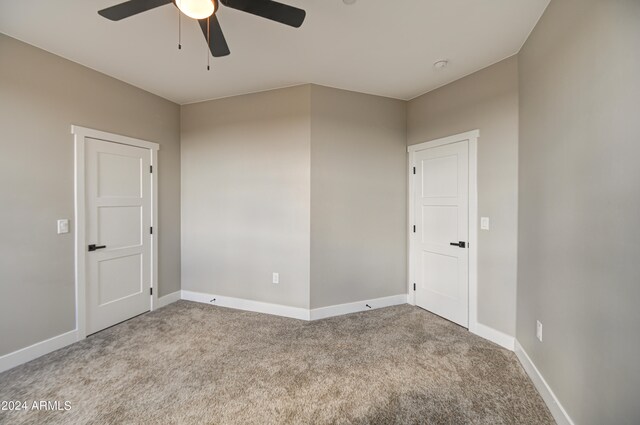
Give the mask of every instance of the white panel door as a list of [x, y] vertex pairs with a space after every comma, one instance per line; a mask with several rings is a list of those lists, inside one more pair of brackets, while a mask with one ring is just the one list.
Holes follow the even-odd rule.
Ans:
[[469, 166], [468, 141], [458, 142], [415, 152], [414, 200], [414, 214], [415, 220], [413, 252], [413, 264], [416, 282], [415, 300], [417, 305], [464, 327], [468, 327], [468, 243]]
[[88, 242], [86, 267], [87, 275], [87, 334], [91, 334], [150, 310], [151, 264], [151, 175], [150, 170], [151, 150], [94, 139], [87, 138], [85, 154], [86, 237]]

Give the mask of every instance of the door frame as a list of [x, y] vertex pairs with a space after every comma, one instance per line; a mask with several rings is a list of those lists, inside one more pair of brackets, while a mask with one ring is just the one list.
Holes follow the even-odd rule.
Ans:
[[478, 319], [477, 315], [478, 307], [477, 269], [478, 265], [477, 261], [479, 248], [478, 243], [478, 207], [477, 184], [477, 146], [481, 131], [477, 129], [471, 131], [414, 145], [408, 146], [408, 166], [407, 170], [408, 188], [408, 224], [407, 228], [408, 240], [408, 255], [407, 261], [408, 265], [407, 299], [409, 304], [415, 305], [415, 292], [413, 288], [415, 274], [413, 261], [414, 235], [412, 228], [414, 221], [414, 180], [413, 167], [415, 167], [415, 154], [420, 151], [457, 142], [468, 141], [469, 151], [469, 209], [468, 213], [469, 221], [468, 225], [469, 233], [468, 247], [469, 251], [468, 284], [468, 328], [471, 333], [478, 333]]
[[75, 168], [74, 179], [75, 231], [75, 316], [77, 336], [78, 340], [86, 338], [86, 287], [87, 283], [86, 272], [86, 248], [88, 244], [86, 237], [85, 168], [85, 142], [88, 138], [137, 147], [149, 150], [150, 162], [152, 167], [151, 180], [151, 225], [154, 229], [151, 239], [151, 284], [152, 291], [150, 308], [151, 312], [158, 307], [158, 223], [157, 216], [158, 204], [158, 184], [157, 155], [160, 148], [159, 144], [143, 140], [74, 125], [71, 125], [71, 133], [74, 137], [74, 164]]

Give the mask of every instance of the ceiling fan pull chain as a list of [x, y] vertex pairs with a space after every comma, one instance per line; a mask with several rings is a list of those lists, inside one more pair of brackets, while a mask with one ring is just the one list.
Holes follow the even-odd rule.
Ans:
[[178, 14], [179, 20], [178, 18], [179, 24], [179, 36], [178, 49], [181, 50], [181, 14], [180, 10], [178, 10]]
[[209, 72], [210, 68], [210, 47], [209, 49], [210, 43], [210, 19], [208, 16], [207, 21], [207, 50], [206, 48], [207, 54], [207, 69]]

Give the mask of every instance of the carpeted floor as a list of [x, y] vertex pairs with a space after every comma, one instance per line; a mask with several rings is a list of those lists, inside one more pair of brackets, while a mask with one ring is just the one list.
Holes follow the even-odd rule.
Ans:
[[33, 400], [69, 401], [71, 409], [66, 411], [0, 411], [0, 423], [121, 424], [435, 424], [554, 424], [545, 405], [513, 354], [451, 323], [418, 308], [405, 305], [312, 322], [307, 322], [180, 301], [154, 312], [138, 317], [0, 375], [0, 400], [22, 400], [31, 404]]

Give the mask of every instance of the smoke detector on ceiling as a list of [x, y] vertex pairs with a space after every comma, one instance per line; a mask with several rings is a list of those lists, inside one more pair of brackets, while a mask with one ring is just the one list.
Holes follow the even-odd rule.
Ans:
[[439, 60], [433, 64], [434, 68], [438, 70], [441, 69], [443, 69], [447, 67], [449, 62], [448, 60]]

